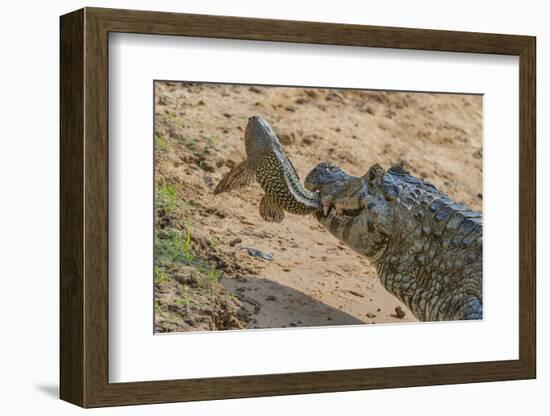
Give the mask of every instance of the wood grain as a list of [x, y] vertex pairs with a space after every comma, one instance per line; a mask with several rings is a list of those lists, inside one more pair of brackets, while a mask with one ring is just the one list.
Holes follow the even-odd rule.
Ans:
[[519, 233], [520, 237], [519, 252], [519, 305], [520, 315], [519, 320], [520, 358], [532, 378], [536, 378], [536, 41], [533, 37], [531, 41], [520, 53], [520, 101], [519, 105], [520, 123], [520, 139], [519, 148], [520, 170], [519, 193], [520, 198], [519, 215]]
[[84, 116], [83, 112], [84, 100], [84, 12], [80, 10], [61, 19], [60, 26], [60, 161], [60, 347], [60, 398], [79, 405], [84, 405], [83, 380], [85, 369], [82, 352], [84, 347], [84, 287], [83, 259], [84, 253], [83, 203], [84, 191], [83, 180], [84, 164], [83, 149], [84, 127]]
[[[61, 17], [61, 139], [61, 246], [61, 301], [60, 306], [61, 336], [61, 398], [82, 407], [90, 407], [341, 391], [534, 378], [536, 374], [535, 293], [535, 223], [536, 219], [535, 162], [536, 158], [535, 141], [535, 38], [524, 36], [304, 22], [107, 9], [86, 8]], [[512, 55], [520, 56], [520, 268], [519, 272], [520, 298], [520, 356], [518, 360], [301, 373], [127, 383], [108, 383], [108, 46], [108, 32], [117, 32], [304, 43]]]

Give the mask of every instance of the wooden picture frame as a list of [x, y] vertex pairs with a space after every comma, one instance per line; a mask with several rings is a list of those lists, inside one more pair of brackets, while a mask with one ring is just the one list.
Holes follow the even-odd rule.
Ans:
[[[229, 17], [91, 8], [86, 8], [62, 16], [60, 21], [61, 39], [60, 51], [61, 77], [60, 107], [61, 153], [60, 331], [60, 395], [62, 399], [83, 407], [91, 407], [327, 392], [536, 378], [536, 302], [535, 289], [536, 239], [535, 58], [535, 37], [525, 36], [459, 32]], [[108, 374], [108, 105], [108, 36], [110, 32], [289, 42], [508, 55], [519, 56], [520, 173], [519, 332], [519, 359], [515, 360], [281, 374], [123, 383], [109, 383]]]

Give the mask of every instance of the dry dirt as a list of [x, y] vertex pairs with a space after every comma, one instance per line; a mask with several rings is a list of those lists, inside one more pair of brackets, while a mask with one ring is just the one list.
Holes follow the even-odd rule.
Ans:
[[[249, 115], [260, 115], [270, 122], [302, 179], [320, 161], [332, 161], [354, 175], [363, 175], [374, 162], [386, 167], [404, 160], [413, 174], [430, 181], [442, 191], [478, 210], [482, 209], [482, 100], [480, 96], [441, 94], [196, 84], [157, 82], [155, 119], [156, 233], [155, 254], [155, 322], [157, 332], [200, 330], [360, 324], [415, 321], [410, 311], [382, 287], [369, 260], [341, 245], [311, 217], [287, 215], [281, 224], [266, 223], [259, 215], [258, 207], [262, 192], [256, 182], [247, 190], [213, 196], [213, 188], [229, 169], [244, 158], [243, 132]], [[272, 253], [272, 261], [251, 256], [245, 247]], [[396, 307], [401, 307], [406, 315], [395, 314]]]

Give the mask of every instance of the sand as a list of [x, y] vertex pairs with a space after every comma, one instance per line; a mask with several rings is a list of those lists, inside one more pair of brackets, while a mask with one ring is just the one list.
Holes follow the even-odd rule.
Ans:
[[[157, 236], [176, 235], [189, 246], [191, 257], [167, 266], [166, 261], [158, 263], [161, 276], [156, 276], [156, 330], [173, 331], [386, 323], [416, 321], [415, 317], [402, 303], [381, 286], [375, 269], [368, 259], [343, 246], [312, 218], [287, 214], [280, 225], [262, 221], [258, 211], [262, 191], [256, 183], [242, 191], [213, 196], [213, 188], [229, 169], [244, 158], [243, 132], [249, 115], [260, 115], [271, 123], [302, 180], [317, 163], [325, 161], [336, 163], [352, 175], [363, 175], [374, 162], [386, 168], [403, 160], [412, 173], [433, 183], [442, 191], [480, 211], [482, 207], [482, 97], [472, 95], [414, 93], [170, 83], [156, 82], [156, 133], [155, 170], [158, 202], [160, 185], [173, 189], [174, 209], [157, 208]], [[250, 256], [247, 246], [273, 254], [272, 261]], [[405, 312], [404, 318], [395, 315], [397, 306]]]

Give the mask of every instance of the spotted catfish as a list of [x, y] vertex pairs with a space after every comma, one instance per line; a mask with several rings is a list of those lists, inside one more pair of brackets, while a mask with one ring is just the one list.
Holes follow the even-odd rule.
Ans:
[[270, 222], [281, 222], [284, 217], [284, 211], [294, 214], [303, 215], [308, 215], [320, 210], [320, 199], [317, 193], [306, 190], [300, 182], [298, 175], [290, 160], [286, 156], [276, 134], [267, 121], [258, 116], [251, 116], [248, 121], [245, 132], [245, 144], [247, 158], [238, 164], [225, 175], [214, 190], [215, 194], [244, 188], [250, 184], [255, 178], [263, 189], [265, 193], [260, 202], [260, 213], [263, 219]]

